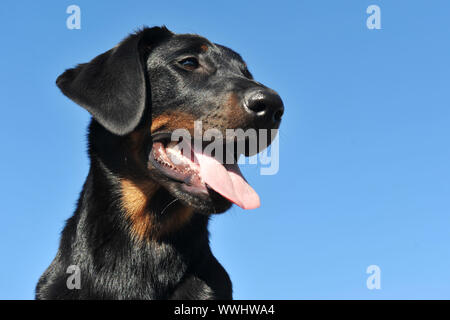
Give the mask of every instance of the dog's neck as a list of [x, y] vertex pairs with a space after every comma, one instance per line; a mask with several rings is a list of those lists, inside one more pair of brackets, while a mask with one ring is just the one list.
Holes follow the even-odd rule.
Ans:
[[[155, 299], [164, 299], [173, 290], [194, 265], [201, 265], [210, 252], [207, 227], [209, 218], [204, 215], [192, 213], [189, 219], [176, 217], [177, 210], [182, 210], [182, 206], [176, 207], [175, 203], [158, 217], [152, 203], [159, 203], [153, 198], [145, 198], [147, 190], [126, 180], [119, 179], [103, 168], [96, 159], [92, 159], [92, 166], [90, 170], [81, 194], [76, 212], [68, 221], [62, 234], [60, 254], [67, 258], [66, 265], [78, 265], [81, 269], [82, 283], [87, 287], [93, 285], [92, 281], [104, 283], [123, 282], [120, 291], [108, 286], [102, 286], [94, 295], [108, 299], [132, 299], [136, 298]], [[169, 222], [174, 219], [186, 219], [185, 223], [178, 225], [176, 232], [170, 230]], [[90, 278], [82, 278], [86, 270], [90, 270]], [[156, 197], [166, 197], [163, 192], [152, 195]], [[124, 275], [135, 275], [131, 278], [123, 278]]]
[[180, 201], [172, 196], [169, 192], [151, 180], [141, 180], [118, 177], [105, 166], [100, 159], [93, 157], [91, 161], [91, 169], [86, 183], [91, 183], [91, 194], [82, 196], [81, 201], [89, 205], [86, 213], [91, 216], [101, 217], [103, 214], [119, 225], [123, 232], [127, 233], [133, 243], [138, 245], [178, 240], [186, 246], [193, 241], [208, 242], [208, 233], [207, 229], [209, 216], [195, 213], [193, 209], [185, 205]]

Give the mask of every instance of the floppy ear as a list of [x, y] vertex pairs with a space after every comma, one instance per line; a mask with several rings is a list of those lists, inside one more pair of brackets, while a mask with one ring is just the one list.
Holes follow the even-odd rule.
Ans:
[[164, 27], [154, 27], [144, 29], [124, 39], [119, 45], [95, 58], [89, 63], [81, 64], [74, 68], [66, 70], [56, 81], [57, 85], [66, 96], [89, 111], [94, 118], [107, 129], [116, 135], [124, 135], [134, 130], [139, 123], [144, 112], [147, 97], [146, 78], [146, 63], [145, 58], [147, 50], [152, 48], [164, 39], [174, 34]]

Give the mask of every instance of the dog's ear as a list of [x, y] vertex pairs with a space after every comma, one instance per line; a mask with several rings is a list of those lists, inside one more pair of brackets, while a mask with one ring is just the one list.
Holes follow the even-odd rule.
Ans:
[[57, 85], [66, 96], [89, 111], [94, 118], [107, 129], [116, 135], [124, 135], [134, 130], [140, 121], [147, 103], [146, 66], [145, 57], [151, 49], [163, 40], [174, 34], [164, 27], [154, 27], [144, 29], [129, 36], [114, 48], [98, 56], [88, 63], [81, 64], [74, 68], [66, 70], [56, 81]]

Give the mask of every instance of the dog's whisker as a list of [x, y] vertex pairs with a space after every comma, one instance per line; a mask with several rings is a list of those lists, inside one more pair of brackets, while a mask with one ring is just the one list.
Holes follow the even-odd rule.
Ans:
[[161, 212], [160, 215], [163, 215], [166, 210], [174, 203], [180, 199], [176, 198], [167, 205], [166, 206]]

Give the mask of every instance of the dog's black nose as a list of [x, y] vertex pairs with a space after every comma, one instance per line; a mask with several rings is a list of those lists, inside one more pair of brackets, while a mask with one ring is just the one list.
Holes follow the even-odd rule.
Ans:
[[277, 127], [281, 120], [282, 116], [284, 112], [284, 108], [283, 103], [279, 95], [273, 90], [264, 88], [265, 89], [260, 89], [254, 90], [247, 92], [244, 98], [243, 104], [245, 108], [255, 119], [258, 123], [260, 127]]

